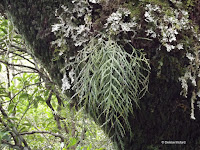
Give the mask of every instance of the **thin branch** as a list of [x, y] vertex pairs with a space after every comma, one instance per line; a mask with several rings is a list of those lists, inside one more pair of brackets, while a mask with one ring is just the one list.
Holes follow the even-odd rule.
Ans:
[[[0, 110], [3, 116], [4, 116], [7, 120], [8, 116], [3, 108], [1, 104], [0, 105]], [[9, 119], [8, 120], [9, 122]]]
[[[40, 131], [37, 126], [35, 122], [33, 123], [32, 119], [31, 121], [30, 118], [26, 117], [26, 118], [31, 125], [35, 127], [34, 128], [38, 130], [39, 131]], [[52, 148], [53, 146], [49, 140], [45, 135], [44, 133], [41, 133], [45, 139], [46, 139], [50, 146], [51, 144]]]
[[67, 126], [65, 122], [64, 123], [63, 121], [64, 127], [66, 134], [69, 134], [69, 131]]
[[47, 100], [46, 99], [46, 103], [51, 110], [54, 111], [54, 109], [51, 104], [51, 99], [53, 94], [52, 90], [51, 90]]
[[22, 135], [27, 135], [39, 133], [45, 134], [49, 134], [53, 136], [61, 138], [61, 140], [64, 140], [66, 138], [62, 135], [57, 133], [55, 133], [48, 131], [32, 131], [30, 132], [23, 132], [19, 134]]
[[0, 60], [0, 62], [9, 66], [20, 67], [27, 68], [33, 70], [34, 70], [39, 73], [41, 73], [38, 69], [28, 66], [17, 64], [13, 64]]
[[2, 144], [5, 144], [14, 149], [23, 149], [23, 147], [21, 146], [14, 145], [4, 140], [1, 140]]
[[55, 119], [57, 122], [58, 128], [61, 132], [62, 127], [61, 126], [61, 121], [60, 123], [61, 118], [59, 114], [60, 114], [61, 110], [62, 101], [60, 97], [58, 97], [60, 96], [56, 94], [56, 96], [58, 103], [57, 112], [59, 112], [55, 115]]
[[13, 75], [13, 77], [14, 77], [20, 74], [27, 73], [34, 73], [36, 72], [28, 71], [24, 71], [18, 70], [16, 71], [21, 71], [11, 75]]
[[0, 60], [0, 62], [9, 66], [18, 67], [26, 68], [36, 71], [35, 73], [38, 73], [41, 77], [46, 83], [48, 82], [52, 83], [52, 82], [47, 75], [43, 74], [45, 73], [40, 71], [40, 70], [33, 67], [23, 65], [17, 64], [13, 64]]
[[19, 120], [19, 122], [17, 124], [17, 129], [20, 124], [25, 115], [28, 111], [29, 110], [32, 103], [29, 102], [29, 103], [26, 109], [23, 114]]
[[[48, 99], [47, 98], [46, 103], [48, 106], [52, 111], [53, 112], [55, 111], [52, 105], [51, 104], [51, 100], [53, 93], [53, 92], [51, 89]], [[57, 126], [60, 132], [62, 129], [59, 115], [54, 113], [53, 113], [54, 117], [55, 122], [56, 120]]]
[[[22, 58], [26, 60], [32, 64], [34, 65], [36, 64], [25, 57], [21, 55], [16, 53], [13, 51], [9, 51], [9, 53], [11, 53]], [[5, 52], [8, 50], [1, 48], [0, 49]]]
[[25, 86], [17, 93], [8, 101], [2, 102], [0, 104], [7, 103], [11, 101], [25, 89], [31, 86], [37, 85], [42, 83], [44, 82], [40, 82], [36, 83]]
[[[18, 138], [20, 143], [18, 143], [18, 142], [14, 144], [16, 144], [21, 145], [21, 143], [22, 141], [24, 145], [29, 148], [28, 144], [27, 143], [23, 137], [21, 136], [20, 135], [16, 128], [15, 127], [14, 125], [12, 128], [12, 130], [13, 131], [9, 130], [14, 133], [14, 134], [11, 134], [14, 135], [15, 134], [17, 136], [13, 136], [17, 138]], [[1, 104], [0, 105], [0, 110], [3, 116], [6, 118], [9, 123], [14, 124], [15, 124], [13, 120], [9, 119], [8, 115], [6, 113]], [[2, 122], [4, 121], [0, 118], [1, 119], [0, 122], [4, 123]], [[6, 125], [7, 126], [5, 123], [4, 126]]]
[[86, 129], [85, 125], [86, 127], [86, 121], [85, 123], [86, 118], [86, 114], [84, 114], [83, 121], [83, 127], [80, 140], [78, 143], [78, 144], [82, 144], [82, 143], [85, 138]]
[[[11, 131], [10, 127], [3, 121], [1, 117], [0, 116], [0, 121], [5, 127], [6, 131]], [[17, 143], [17, 138], [13, 132], [9, 132], [13, 138], [13, 139], [15, 143], [16, 145]]]
[[28, 50], [22, 48], [18, 46], [11, 44], [11, 47], [16, 48], [18, 51], [28, 53], [29, 54]]
[[[7, 82], [8, 89], [10, 86], [10, 72], [8, 66], [6, 66], [7, 75], [7, 79], [8, 83]], [[8, 95], [10, 99], [11, 97], [11, 92], [8, 92]]]

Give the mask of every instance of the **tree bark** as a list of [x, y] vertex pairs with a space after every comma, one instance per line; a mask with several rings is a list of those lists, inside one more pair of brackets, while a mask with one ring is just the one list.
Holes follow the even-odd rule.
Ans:
[[[136, 108], [134, 115], [129, 115], [129, 120], [133, 134], [131, 138], [128, 129], [127, 134], [123, 139], [121, 144], [116, 137], [112, 137], [113, 133], [120, 132], [113, 126], [110, 133], [108, 129], [112, 125], [103, 126], [104, 131], [110, 136], [115, 144], [118, 145], [118, 149], [121, 149], [121, 145], [122, 143], [125, 150], [152, 150], [156, 148], [164, 150], [174, 150], [183, 149], [187, 150], [196, 149], [194, 150], [200, 149], [200, 120], [199, 109], [195, 107], [195, 112], [196, 120], [190, 119], [190, 99], [192, 95], [192, 87], [190, 88], [190, 92], [188, 98], [180, 96], [181, 86], [178, 78], [183, 75], [183, 71], [186, 61], [181, 56], [182, 52], [170, 53], [161, 51], [159, 54], [154, 54], [153, 49], [158, 45], [157, 41], [153, 41], [150, 48], [148, 43], [141, 45], [133, 45], [137, 48], [145, 48], [145, 51], [148, 55], [151, 65], [151, 70], [149, 87], [149, 91], [141, 100], [139, 104], [141, 109]], [[54, 49], [52, 48], [50, 43], [56, 38], [51, 31], [51, 26], [56, 22], [55, 13], [56, 8], [59, 8], [61, 5], [67, 3], [63, 0], [22, 0], [18, 1], [12, 0], [2, 0], [0, 3], [2, 3], [11, 20], [13, 21], [18, 30], [24, 37], [29, 44], [31, 52], [40, 62], [48, 72], [55, 83], [61, 87], [62, 74], [60, 70], [64, 67], [64, 60], [62, 59], [52, 61]], [[185, 144], [175, 144], [171, 145], [167, 144], [167, 141], [183, 141]], [[163, 66], [159, 71], [157, 67], [159, 59], [164, 61]], [[98, 124], [102, 125], [105, 120], [105, 116], [102, 116], [99, 120], [95, 120]], [[195, 22], [199, 24], [199, 19], [193, 12], [192, 16]], [[194, 9], [200, 13], [199, 7]], [[143, 43], [139, 40], [133, 43]], [[98, 110], [100, 115], [103, 110], [102, 110]], [[158, 77], [158, 71], [161, 73]], [[125, 127], [125, 123], [122, 123]]]

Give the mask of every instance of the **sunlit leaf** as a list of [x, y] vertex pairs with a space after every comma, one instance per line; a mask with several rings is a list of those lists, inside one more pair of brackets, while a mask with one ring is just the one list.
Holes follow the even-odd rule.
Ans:
[[34, 101], [34, 108], [38, 108], [38, 101]]
[[6, 29], [5, 29], [1, 27], [0, 26], [0, 30], [4, 32], [4, 34], [8, 34], [7, 33]]
[[[13, 120], [19, 120], [17, 117], [13, 116], [9, 116], [8, 119]], [[12, 126], [14, 126], [14, 124], [9, 124]]]
[[9, 134], [10, 131], [7, 131], [3, 132], [5, 131], [0, 131], [0, 140], [2, 140], [5, 136]]
[[19, 97], [19, 99], [27, 99], [29, 96], [30, 95], [26, 93], [22, 93]]
[[69, 141], [70, 142], [66, 148], [68, 148], [76, 144], [77, 141], [76, 138], [70, 138]]
[[14, 36], [14, 38], [19, 39], [21, 39], [21, 35], [18, 34]]
[[38, 101], [44, 101], [44, 100], [41, 96], [37, 96], [34, 98]]
[[8, 110], [9, 112], [13, 111], [13, 109], [15, 106], [16, 105], [12, 103], [8, 106]]

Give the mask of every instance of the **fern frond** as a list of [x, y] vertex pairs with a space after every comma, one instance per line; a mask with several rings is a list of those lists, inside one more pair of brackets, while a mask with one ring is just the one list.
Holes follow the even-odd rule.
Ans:
[[[127, 125], [129, 130], [131, 130], [130, 125], [128, 120], [128, 116], [133, 112], [133, 105], [135, 104], [139, 107], [138, 103], [139, 99], [143, 97], [146, 92], [148, 88], [148, 80], [150, 67], [148, 61], [145, 57], [144, 53], [140, 50], [137, 50], [132, 47], [132, 54], [127, 53], [125, 50], [114, 41], [110, 39], [106, 41], [102, 39], [98, 40], [94, 39], [82, 50], [81, 50], [76, 58], [76, 69], [77, 76], [76, 76], [73, 88], [77, 93], [75, 95], [79, 96], [81, 104], [86, 107], [87, 111], [93, 114], [97, 119], [102, 115], [104, 115], [106, 121], [102, 124], [105, 125], [108, 123], [114, 128], [118, 128], [118, 133], [122, 138], [125, 134], [125, 130], [122, 121]], [[104, 111], [99, 112], [98, 113], [98, 109], [102, 110]]]

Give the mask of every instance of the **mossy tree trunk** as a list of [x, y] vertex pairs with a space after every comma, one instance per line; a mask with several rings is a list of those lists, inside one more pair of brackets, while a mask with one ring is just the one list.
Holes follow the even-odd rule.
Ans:
[[[135, 45], [136, 48], [145, 48], [145, 52], [147, 53], [150, 60], [151, 68], [149, 91], [142, 99], [139, 104], [141, 109], [136, 108], [134, 115], [129, 115], [129, 120], [133, 134], [132, 138], [128, 133], [122, 140], [125, 150], [139, 150], [156, 149], [169, 150], [186, 149], [184, 150], [200, 149], [200, 118], [199, 109], [195, 107], [195, 112], [196, 120], [190, 119], [190, 113], [191, 109], [190, 104], [190, 99], [192, 95], [192, 86], [188, 98], [180, 96], [181, 86], [178, 78], [185, 73], [183, 69], [188, 62], [182, 58], [181, 52], [170, 53], [162, 51], [158, 54], [156, 54], [149, 49], [155, 49], [157, 45], [157, 41], [152, 41], [155, 43], [148, 47], [148, 43], [141, 45]], [[24, 37], [30, 46], [30, 53], [39, 60], [42, 65], [48, 72], [55, 83], [61, 87], [62, 73], [59, 71], [63, 68], [64, 62], [63, 58], [55, 61], [52, 61], [54, 49], [52, 48], [50, 43], [56, 38], [51, 31], [51, 26], [56, 22], [55, 13], [56, 8], [58, 8], [63, 4], [68, 3], [64, 0], [7, 0], [2, 0], [0, 3], [3, 5], [4, 9], [8, 16], [14, 23], [18, 30]], [[186, 144], [167, 145], [160, 143], [163, 141], [186, 141]], [[195, 16], [194, 12], [192, 11], [192, 16], [197, 25], [199, 22], [198, 14]], [[113, 141], [121, 150], [121, 145], [117, 138], [113, 137]], [[158, 69], [159, 63], [158, 65], [160, 59], [164, 62], [162, 67]], [[95, 120], [101, 125], [104, 119], [103, 117], [99, 120]], [[113, 128], [109, 135], [111, 137], [113, 132], [120, 132]], [[200, 12], [199, 6], [193, 10]], [[139, 40], [134, 43], [143, 43]], [[69, 50], [73, 52], [73, 49]], [[106, 133], [108, 131], [104, 129]]]

